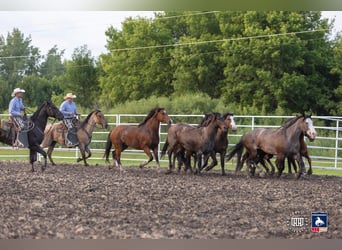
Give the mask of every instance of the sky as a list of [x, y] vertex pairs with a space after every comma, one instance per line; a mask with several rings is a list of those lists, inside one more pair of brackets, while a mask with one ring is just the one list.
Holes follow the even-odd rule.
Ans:
[[[56, 45], [59, 50], [65, 50], [64, 55], [65, 59], [70, 59], [74, 49], [84, 45], [86, 45], [96, 59], [102, 53], [107, 53], [105, 32], [111, 25], [117, 29], [121, 29], [121, 24], [127, 17], [141, 17], [154, 18], [154, 11], [0, 11], [0, 35], [6, 37], [8, 32], [12, 32], [13, 28], [17, 28], [23, 33], [25, 37], [31, 36], [32, 41], [32, 45], [39, 48], [42, 55], [46, 55], [49, 49]], [[342, 30], [342, 11], [323, 11], [322, 16], [330, 19], [335, 17], [335, 25], [333, 31], [333, 35]]]

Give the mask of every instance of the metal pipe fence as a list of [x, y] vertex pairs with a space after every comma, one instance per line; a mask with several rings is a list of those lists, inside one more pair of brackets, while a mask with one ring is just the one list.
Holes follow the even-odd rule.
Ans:
[[[308, 148], [314, 168], [322, 168], [327, 169], [342, 170], [342, 160], [341, 135], [342, 129], [340, 126], [342, 117], [332, 116], [312, 116], [318, 136], [314, 142], [307, 141]], [[105, 114], [109, 127], [107, 130], [96, 128], [93, 133], [92, 141], [90, 147], [94, 155], [89, 159], [103, 162], [102, 156], [104, 152], [105, 143], [109, 132], [112, 128], [121, 124], [136, 125], [140, 123], [147, 114]], [[229, 131], [228, 136], [229, 142], [228, 151], [239, 141], [241, 136], [246, 132], [258, 127], [271, 128], [278, 128], [287, 119], [294, 116], [273, 116], [251, 115], [235, 115], [234, 117], [238, 128], [236, 132]], [[78, 148], [71, 149], [60, 146], [56, 146], [53, 156], [54, 159], [76, 159], [80, 156]], [[146, 156], [142, 150], [135, 150], [129, 148], [122, 153], [122, 161], [126, 161], [141, 162], [146, 160]], [[175, 123], [182, 122], [193, 124], [198, 124], [204, 115], [180, 115], [169, 115]], [[14, 158], [10, 150], [12, 147], [0, 143], [0, 160], [5, 159]], [[167, 124], [161, 124], [159, 130], [160, 135], [159, 154], [165, 141], [167, 134]], [[15, 158], [27, 158], [28, 156], [23, 149], [19, 149], [15, 154]], [[0, 119], [8, 119], [8, 114], [0, 114]], [[168, 159], [160, 159], [161, 163], [166, 163]], [[87, 116], [82, 115], [81, 120]]]

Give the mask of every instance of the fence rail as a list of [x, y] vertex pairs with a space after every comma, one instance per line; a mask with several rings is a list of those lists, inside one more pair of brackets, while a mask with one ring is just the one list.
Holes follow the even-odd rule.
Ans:
[[[341, 137], [342, 129], [341, 125], [342, 117], [334, 116], [312, 116], [318, 136], [314, 142], [307, 142], [309, 153], [312, 159], [314, 168], [318, 168], [342, 170], [342, 158]], [[242, 135], [246, 132], [258, 127], [278, 128], [284, 121], [293, 116], [273, 116], [251, 115], [235, 115], [234, 118], [239, 130], [235, 132], [229, 132], [228, 136], [229, 142], [228, 150], [237, 143]], [[121, 124], [126, 124], [135, 125], [142, 121], [146, 114], [104, 114], [110, 127], [106, 130], [96, 128], [93, 134], [92, 141], [90, 146], [93, 153], [103, 154], [108, 132], [114, 127]], [[122, 161], [141, 161], [146, 160], [145, 154], [140, 150], [129, 149], [123, 152]], [[186, 122], [192, 124], [198, 124], [204, 115], [170, 115], [175, 123], [180, 122]], [[54, 152], [73, 152], [73, 156], [66, 156], [62, 154], [54, 154], [54, 159], [77, 159], [79, 156], [79, 149], [69, 149], [61, 147], [56, 147]], [[167, 134], [167, 124], [161, 124], [159, 131], [161, 140], [159, 146], [159, 152], [165, 141]], [[7, 153], [10, 147], [0, 143], [0, 160], [3, 159], [13, 158], [13, 155]], [[27, 158], [27, 154], [16, 153], [14, 157], [23, 158]], [[91, 159], [104, 161], [102, 157], [94, 155]], [[0, 114], [0, 119], [8, 119], [8, 114]], [[167, 159], [162, 159], [161, 162], [166, 163]], [[87, 116], [84, 114], [81, 119]]]

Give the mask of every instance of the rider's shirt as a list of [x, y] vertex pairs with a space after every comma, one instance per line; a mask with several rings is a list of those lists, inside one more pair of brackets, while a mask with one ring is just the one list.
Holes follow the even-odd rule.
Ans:
[[23, 106], [22, 98], [15, 97], [13, 98], [12, 99], [9, 104], [9, 112], [10, 116], [19, 116], [21, 111], [24, 109], [24, 104]]
[[[73, 118], [77, 113], [76, 104], [73, 102], [64, 101], [61, 105], [60, 108], [60, 110], [63, 114], [65, 119], [66, 118]], [[69, 113], [72, 112], [72, 114]]]

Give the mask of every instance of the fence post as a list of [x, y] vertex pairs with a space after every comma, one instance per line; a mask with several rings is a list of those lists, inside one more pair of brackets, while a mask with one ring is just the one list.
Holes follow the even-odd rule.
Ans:
[[255, 117], [253, 115], [252, 118], [251, 130], [254, 130]]
[[338, 139], [339, 133], [339, 120], [336, 120], [336, 130], [335, 145], [335, 153], [334, 168], [337, 169], [337, 165], [338, 161], [337, 163], [338, 155], [338, 141], [339, 137]]

